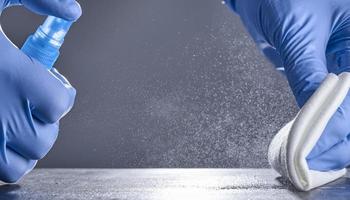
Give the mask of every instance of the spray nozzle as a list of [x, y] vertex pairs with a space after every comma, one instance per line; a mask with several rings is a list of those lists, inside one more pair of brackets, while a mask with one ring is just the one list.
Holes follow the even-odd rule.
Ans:
[[22, 48], [22, 51], [29, 56], [39, 61], [49, 69], [51, 69], [57, 59], [59, 55], [59, 50], [62, 45], [64, 41], [64, 38], [69, 30], [73, 22], [67, 21], [63, 19], [51, 16], [49, 16], [42, 25], [38, 28], [36, 32], [28, 38]]
[[60, 46], [61, 46], [64, 40], [64, 38], [73, 22], [71, 22], [58, 18], [50, 16], [45, 20], [44, 24], [39, 27], [39, 29], [42, 33], [46, 35], [46, 37], [51, 38], [53, 43], [53, 44], [58, 43], [55, 45]]

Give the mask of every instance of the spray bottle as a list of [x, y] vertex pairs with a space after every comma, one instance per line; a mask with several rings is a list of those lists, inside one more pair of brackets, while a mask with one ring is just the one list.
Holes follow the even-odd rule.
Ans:
[[49, 70], [51, 69], [59, 56], [60, 53], [59, 50], [62, 45], [64, 41], [64, 38], [67, 33], [73, 22], [67, 21], [66, 20], [51, 16], [49, 16], [41, 26], [37, 30], [35, 33], [29, 36], [21, 49], [25, 54], [37, 60], [42, 64]]

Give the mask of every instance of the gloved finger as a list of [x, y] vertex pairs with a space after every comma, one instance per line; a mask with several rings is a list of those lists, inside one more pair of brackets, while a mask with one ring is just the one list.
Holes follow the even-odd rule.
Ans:
[[50, 68], [52, 69], [50, 70], [53, 75], [57, 78], [67, 87], [72, 87], [70, 83], [67, 79], [66, 77], [65, 77], [60, 73], [59, 72], [56, 68], [52, 67], [54, 68]]
[[22, 94], [28, 99], [31, 104], [32, 110], [32, 114], [37, 118], [46, 123], [55, 123], [65, 115], [73, 106], [75, 98], [76, 91], [68, 82], [64, 80], [63, 76], [56, 73], [52, 73], [44, 68], [38, 61], [32, 60], [20, 51], [17, 56], [20, 61], [18, 65], [23, 66], [18, 70], [21, 70], [20, 75], [20, 80], [23, 81], [19, 84]]
[[307, 159], [312, 159], [327, 151], [342, 140], [346, 138], [350, 132], [350, 125], [349, 121], [350, 117], [350, 92], [349, 92], [341, 105], [337, 110], [328, 123], [324, 131], [314, 147], [308, 156]]
[[8, 77], [19, 82], [17, 84], [19, 93], [21, 94], [30, 101], [33, 115], [42, 121], [48, 123], [55, 123], [61, 118], [72, 108], [75, 98], [76, 92], [74, 88], [65, 81], [61, 81], [63, 77], [58, 78], [57, 75], [50, 72], [36, 60], [33, 60], [17, 48], [8, 40], [4, 34], [0, 32], [0, 51], [3, 55], [0, 57], [0, 61], [3, 66], [7, 66], [7, 73], [9, 73]]
[[[350, 132], [350, 125], [349, 121], [350, 117], [350, 92], [349, 92], [341, 105], [328, 123], [323, 133], [315, 146], [308, 156], [308, 160], [309, 159], [315, 158], [335, 145], [340, 141], [345, 139]], [[339, 74], [345, 72], [350, 72], [350, 62], [349, 58], [350, 54], [349, 47], [350, 49], [350, 43], [348, 42], [350, 34], [350, 26], [345, 21], [341, 29], [342, 30], [334, 30], [334, 34], [332, 34], [329, 43], [327, 47], [327, 54], [331, 53], [335, 55], [335, 59], [336, 63], [328, 67], [334, 73]]]
[[25, 133], [19, 134], [7, 134], [7, 145], [24, 157], [33, 160], [39, 160], [43, 158], [49, 151], [51, 149], [57, 138], [59, 130], [59, 126], [58, 123], [50, 124], [46, 124], [34, 118], [27, 124], [32, 127], [23, 129], [26, 130], [32, 130]]
[[37, 161], [25, 158], [10, 148], [6, 148], [6, 158], [1, 158], [0, 167], [0, 180], [7, 183], [15, 183], [34, 168], [37, 162]]
[[[320, 5], [319, 9], [315, 10], [313, 2], [303, 1], [303, 6], [298, 8], [287, 6], [275, 2], [267, 3], [262, 3], [259, 1], [242, 1], [237, 6], [238, 13], [256, 43], [260, 41], [265, 41], [277, 51], [272, 53], [281, 61], [284, 68], [287, 79], [299, 106], [302, 107], [327, 76], [328, 72], [326, 60], [326, 49], [330, 34], [332, 21], [332, 16], [321, 12], [330, 10], [326, 5]], [[249, 6], [255, 3], [260, 6]], [[279, 9], [283, 10], [280, 13], [275, 11]]]
[[[326, 77], [328, 73], [325, 54], [326, 50], [326, 46], [329, 38], [329, 30], [327, 26], [320, 26], [309, 18], [312, 16], [305, 16], [288, 16], [283, 23], [283, 24], [276, 29], [274, 41], [276, 45], [277, 50], [281, 56], [289, 84], [300, 107], [302, 107], [323, 81]], [[313, 15], [312, 18], [316, 18], [319, 16]], [[318, 21], [317, 18], [312, 20]]]
[[16, 182], [22, 177], [34, 168], [36, 161], [26, 158], [16, 152], [6, 145], [6, 137], [4, 134], [0, 134], [0, 153], [1, 151], [0, 158], [0, 180], [8, 183], [12, 183]]
[[334, 30], [330, 38], [327, 48], [327, 55], [332, 55], [332, 60], [331, 66], [332, 65], [330, 70], [334, 73], [339, 74], [343, 72], [350, 72], [350, 57], [349, 59], [350, 53], [350, 19], [346, 19], [348, 20], [342, 21], [342, 26], [341, 26]]
[[73, 21], [77, 20], [81, 15], [82, 11], [80, 6], [78, 2], [75, 0], [9, 0], [10, 4], [8, 5], [16, 5], [20, 4], [23, 5], [30, 10], [38, 14], [45, 15], [50, 15], [54, 16], [68, 20]]
[[349, 136], [342, 140], [327, 151], [316, 157], [307, 160], [309, 168], [314, 170], [325, 171], [342, 169], [350, 165], [350, 136]]

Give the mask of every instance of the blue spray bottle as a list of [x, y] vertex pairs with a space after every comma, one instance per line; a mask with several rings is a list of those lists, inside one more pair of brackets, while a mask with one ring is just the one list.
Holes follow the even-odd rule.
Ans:
[[45, 66], [49, 70], [51, 69], [59, 56], [59, 50], [62, 45], [64, 41], [64, 38], [73, 22], [67, 21], [53, 16], [49, 16], [41, 26], [37, 30], [33, 35], [29, 36], [21, 49], [25, 54], [37, 60]]

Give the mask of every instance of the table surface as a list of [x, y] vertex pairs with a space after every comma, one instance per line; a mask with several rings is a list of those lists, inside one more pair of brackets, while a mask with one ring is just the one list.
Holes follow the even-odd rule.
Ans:
[[282, 199], [286, 200], [293, 199], [311, 200], [334, 199], [338, 200], [349, 199], [350, 195], [350, 180], [349, 176], [343, 178], [326, 186], [317, 189], [310, 192], [298, 192], [276, 173], [269, 169], [36, 169], [17, 184], [11, 185], [0, 185], [0, 199], [36, 199], [34, 200], [49, 199], [96, 199], [141, 200], [146, 199], [155, 200], [162, 199], [171, 200], [175, 199], [184, 200], [196, 200], [194, 199], [207, 200], [211, 199], [220, 200], [232, 199], [236, 200], [259, 199], [265, 200], [274, 199]]

